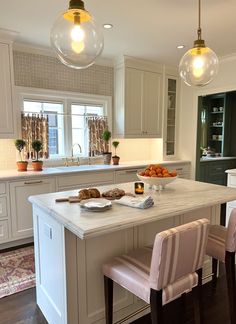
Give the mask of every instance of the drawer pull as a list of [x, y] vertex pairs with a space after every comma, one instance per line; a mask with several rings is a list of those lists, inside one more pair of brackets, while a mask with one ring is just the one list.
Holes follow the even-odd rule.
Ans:
[[176, 171], [182, 171], [184, 169], [182, 168], [176, 168]]
[[224, 169], [220, 167], [219, 167], [217, 168], [216, 169], [216, 170], [221, 171]]
[[138, 173], [138, 170], [128, 170], [126, 171], [124, 172], [126, 173]]
[[30, 185], [43, 183], [43, 181], [28, 181], [27, 183], [27, 181], [23, 183], [26, 185]]

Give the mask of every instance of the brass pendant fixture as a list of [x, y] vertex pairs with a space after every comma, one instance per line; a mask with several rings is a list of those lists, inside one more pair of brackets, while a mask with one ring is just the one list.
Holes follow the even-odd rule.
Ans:
[[62, 63], [70, 67], [77, 69], [84, 69], [94, 64], [96, 58], [102, 53], [103, 47], [103, 36], [102, 29], [98, 26], [90, 13], [85, 8], [83, 0], [70, 0], [69, 7], [65, 12], [63, 12], [55, 22], [51, 30], [51, 44]]
[[210, 48], [205, 46], [205, 42], [201, 36], [201, 0], [199, 0], [199, 4], [198, 21], [199, 22], [198, 27], [197, 33], [198, 37], [194, 42], [194, 46], [185, 53], [181, 60], [179, 64], [179, 72], [181, 77], [186, 84], [190, 86], [203, 86], [208, 84], [214, 79], [218, 72], [219, 62], [217, 57], [215, 53]]

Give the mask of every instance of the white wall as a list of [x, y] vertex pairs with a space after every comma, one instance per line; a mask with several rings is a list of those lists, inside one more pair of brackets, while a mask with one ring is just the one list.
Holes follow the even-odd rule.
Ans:
[[180, 159], [191, 160], [192, 162], [192, 178], [195, 178], [196, 147], [197, 131], [197, 108], [198, 96], [216, 93], [229, 91], [236, 90], [236, 54], [223, 58], [220, 62], [220, 67], [219, 72], [216, 78], [213, 82], [206, 86], [201, 88], [195, 88], [186, 86], [182, 81], [181, 87], [180, 100], [179, 129], [179, 155]]

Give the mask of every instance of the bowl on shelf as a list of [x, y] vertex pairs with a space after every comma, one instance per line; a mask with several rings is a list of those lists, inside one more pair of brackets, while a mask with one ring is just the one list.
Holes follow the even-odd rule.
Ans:
[[178, 176], [162, 177], [156, 177], [142, 176], [139, 174], [137, 174], [137, 176], [140, 180], [141, 181], [147, 184], [151, 187], [152, 186], [156, 186], [158, 190], [159, 189], [164, 189], [166, 185], [167, 185], [174, 181], [178, 178]]

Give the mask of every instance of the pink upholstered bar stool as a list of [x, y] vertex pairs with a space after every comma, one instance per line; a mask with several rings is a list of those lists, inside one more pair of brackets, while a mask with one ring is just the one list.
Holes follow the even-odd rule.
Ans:
[[217, 279], [217, 275], [218, 261], [225, 263], [227, 283], [229, 302], [231, 323], [236, 323], [236, 310], [235, 312], [236, 304], [236, 295], [235, 272], [235, 263], [236, 241], [236, 209], [233, 209], [230, 215], [229, 223], [228, 224], [228, 228], [220, 225], [209, 225], [209, 234], [206, 252], [208, 256], [212, 257], [213, 284], [215, 287]]
[[170, 302], [184, 294], [194, 289], [196, 299], [195, 306], [197, 311], [195, 315], [198, 323], [200, 323], [200, 315], [198, 294], [202, 283], [202, 268], [207, 241], [209, 220], [205, 219], [201, 219], [196, 221], [164, 231], [156, 235], [153, 248], [149, 247], [137, 249], [129, 254], [113, 258], [111, 261], [103, 266], [105, 293], [106, 319], [106, 324], [112, 324], [113, 318], [113, 281], [151, 305], [151, 311], [152, 323], [159, 324], [163, 323], [162, 306]]

